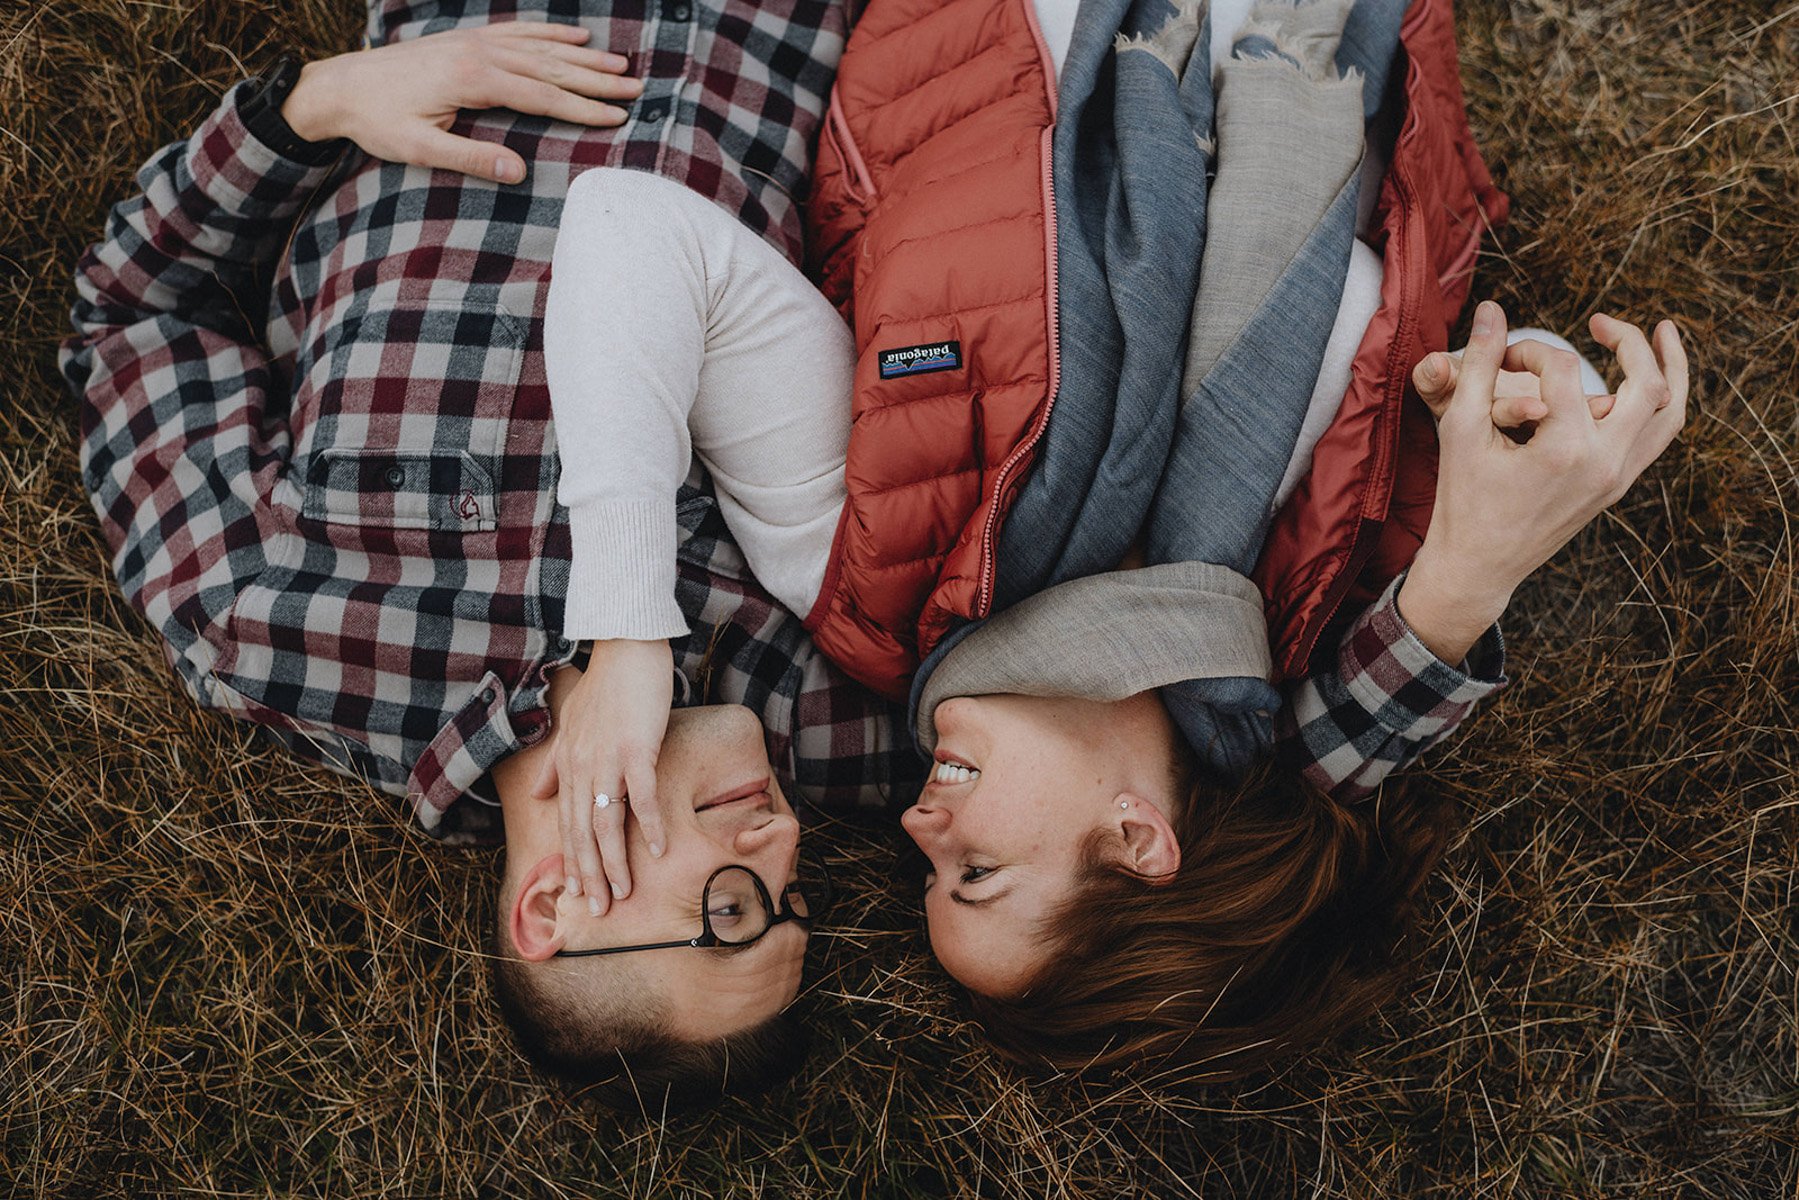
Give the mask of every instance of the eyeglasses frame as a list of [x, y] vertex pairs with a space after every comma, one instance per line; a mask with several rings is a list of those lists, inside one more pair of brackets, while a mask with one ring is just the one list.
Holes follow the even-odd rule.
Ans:
[[[578, 958], [608, 955], [647, 950], [687, 947], [705, 949], [728, 947], [735, 949], [752, 945], [780, 925], [792, 921], [808, 929], [829, 910], [834, 900], [834, 883], [823, 858], [807, 856], [810, 863], [816, 867], [822, 883], [823, 896], [816, 903], [801, 890], [801, 881], [796, 879], [781, 890], [781, 906], [777, 908], [766, 885], [756, 871], [741, 864], [731, 863], [720, 866], [709, 875], [702, 890], [702, 933], [694, 938], [628, 946], [555, 951], [552, 957]], [[750, 876], [769, 923], [753, 937], [741, 942], [727, 942], [714, 932], [707, 899], [712, 885], [721, 874], [733, 870], [742, 870]], [[812, 916], [802, 916], [794, 910], [789, 898], [796, 891], [813, 911]]]

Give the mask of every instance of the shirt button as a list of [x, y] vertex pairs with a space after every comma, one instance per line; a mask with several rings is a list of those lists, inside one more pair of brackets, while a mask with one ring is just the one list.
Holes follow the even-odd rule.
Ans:
[[388, 468], [385, 473], [385, 480], [389, 486], [396, 489], [404, 485], [406, 478], [406, 473], [403, 467], [396, 465]]
[[495, 691], [491, 688], [484, 688], [479, 695], [479, 701], [482, 705], [487, 706], [491, 705], [494, 701], [495, 697]]
[[672, 11], [673, 19], [677, 21], [685, 21], [691, 18], [691, 8], [686, 4], [677, 4]]
[[641, 120], [646, 123], [652, 124], [660, 122], [667, 114], [665, 106], [659, 102], [645, 107], [641, 114]]
[[572, 647], [572, 642], [566, 637], [559, 636], [555, 640], [555, 648], [558, 653], [567, 653]]

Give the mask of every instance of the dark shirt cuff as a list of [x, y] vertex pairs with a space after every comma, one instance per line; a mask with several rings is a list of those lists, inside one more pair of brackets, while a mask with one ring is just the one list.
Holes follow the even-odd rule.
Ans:
[[278, 105], [269, 103], [262, 82], [253, 79], [239, 86], [237, 100], [240, 119], [248, 132], [276, 155], [297, 164], [311, 167], [328, 164], [340, 156], [350, 143], [342, 138], [319, 142], [309, 141], [299, 136], [286, 121]]

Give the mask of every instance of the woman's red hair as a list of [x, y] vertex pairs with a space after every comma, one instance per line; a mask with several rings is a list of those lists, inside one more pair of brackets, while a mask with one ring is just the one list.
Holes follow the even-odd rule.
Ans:
[[1284, 1051], [1316, 1045], [1365, 1016], [1396, 990], [1404, 964], [1399, 945], [1414, 920], [1417, 896], [1454, 832], [1448, 806], [1395, 788], [1354, 807], [1335, 802], [1292, 774], [1268, 768], [1229, 794], [1189, 783], [1184, 812], [1176, 814], [1183, 864], [1173, 879], [1151, 880], [1118, 869], [1102, 836], [1089, 843], [1078, 893], [1052, 917], [1046, 936], [1056, 950], [1017, 998], [970, 997], [976, 1014], [997, 1051], [1026, 1067], [1083, 1072], [1128, 1066], [1216, 1079], [1242, 1077]]

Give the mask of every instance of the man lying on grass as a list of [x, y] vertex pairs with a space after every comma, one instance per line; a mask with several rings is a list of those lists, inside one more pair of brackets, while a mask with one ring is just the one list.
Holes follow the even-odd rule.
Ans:
[[[678, 494], [677, 600], [691, 631], [673, 642], [675, 714], [656, 766], [664, 793], [663, 855], [619, 853], [609, 887], [568, 888], [558, 804], [521, 793], [523, 769], [550, 744], [551, 711], [581, 668], [582, 650], [562, 636], [570, 553], [542, 354], [541, 320], [564, 194], [577, 174], [599, 166], [638, 166], [706, 194], [793, 263], [799, 261], [807, 162], [845, 31], [841, 7], [775, 0], [747, 20], [714, 4], [654, 7], [642, 20], [584, 5], [577, 25], [490, 19], [485, 3], [370, 5], [370, 50], [301, 68], [289, 60], [233, 90], [193, 137], [158, 152], [83, 263], [65, 374], [82, 401], [83, 467], [126, 596], [163, 636], [173, 668], [198, 702], [263, 726], [294, 750], [406, 798], [425, 830], [449, 842], [505, 840], [494, 982], [531, 1057], [576, 1082], [619, 1077], [620, 1051], [634, 1051], [618, 1092], [631, 1105], [764, 1083], [798, 1064], [796, 1024], [783, 1014], [798, 990], [807, 924], [823, 897], [802, 885], [790, 789], [816, 803], [848, 806], [915, 794], [923, 776], [892, 708], [835, 672], [749, 575], [703, 480]], [[609, 48], [633, 48], [656, 69], [640, 83]]]

